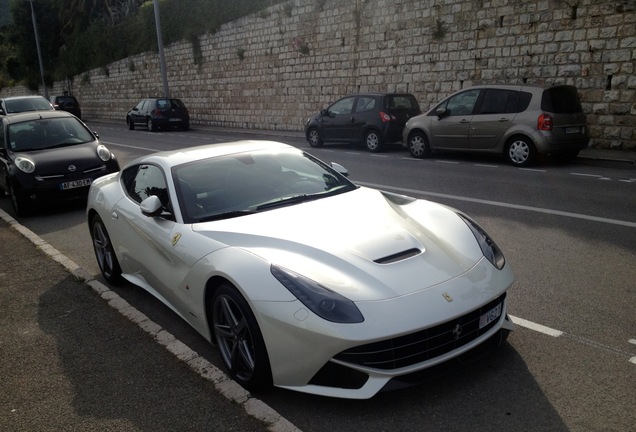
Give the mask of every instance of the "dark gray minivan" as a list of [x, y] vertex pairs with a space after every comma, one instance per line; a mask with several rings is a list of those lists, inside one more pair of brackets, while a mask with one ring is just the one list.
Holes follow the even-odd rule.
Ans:
[[539, 155], [551, 155], [563, 161], [571, 160], [577, 157], [579, 151], [587, 147], [590, 139], [589, 132], [576, 87], [568, 85], [559, 85], [548, 87], [525, 85], [481, 85], [459, 91], [445, 99], [429, 111], [408, 121], [403, 132], [403, 143], [414, 157], [422, 158], [430, 155], [435, 150], [451, 151], [455, 150], [503, 154], [512, 165], [521, 167], [531, 165]]

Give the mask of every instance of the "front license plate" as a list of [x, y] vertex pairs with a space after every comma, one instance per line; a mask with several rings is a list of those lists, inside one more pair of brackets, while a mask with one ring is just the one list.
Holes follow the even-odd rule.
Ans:
[[169, 122], [179, 122], [182, 120], [179, 118], [171, 118], [170, 117]]
[[501, 303], [495, 307], [484, 314], [483, 313], [480, 317], [479, 327], [480, 329], [486, 326], [500, 317], [502, 310], [502, 305]]
[[565, 129], [565, 133], [568, 134], [572, 134], [579, 133], [581, 132], [581, 128], [579, 127], [569, 127]]
[[65, 190], [88, 186], [92, 183], [92, 179], [80, 179], [82, 180], [77, 180], [68, 182], [60, 183], [60, 186], [59, 184], [61, 190]]

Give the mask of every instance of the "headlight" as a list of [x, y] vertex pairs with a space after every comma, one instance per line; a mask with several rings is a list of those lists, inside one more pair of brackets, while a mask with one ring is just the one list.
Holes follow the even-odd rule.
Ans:
[[275, 265], [271, 265], [271, 271], [274, 277], [305, 305], [309, 309], [319, 316], [328, 321], [340, 323], [359, 323], [364, 321], [362, 314], [354, 303], [345, 297], [322, 286], [316, 282], [290, 270]]
[[505, 264], [505, 258], [503, 254], [496, 244], [478, 224], [467, 216], [459, 213], [458, 214], [466, 223], [471, 230], [477, 241], [484, 255], [497, 269], [501, 270]]
[[106, 161], [110, 160], [112, 156], [110, 151], [103, 145], [99, 144], [97, 148], [97, 153], [100, 158], [101, 159], [106, 162]]
[[27, 158], [23, 157], [17, 157], [15, 160], [15, 164], [17, 168], [26, 173], [30, 173], [34, 172], [35, 168], [35, 166], [34, 162]]

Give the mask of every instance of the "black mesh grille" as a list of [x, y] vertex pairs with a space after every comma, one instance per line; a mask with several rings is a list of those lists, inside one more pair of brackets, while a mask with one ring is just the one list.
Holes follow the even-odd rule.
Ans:
[[377, 342], [352, 348], [337, 354], [334, 358], [345, 362], [373, 368], [389, 370], [408, 366], [432, 359], [454, 350], [474, 340], [494, 327], [500, 318], [494, 320], [480, 329], [480, 317], [500, 304], [503, 314], [503, 304], [506, 294], [504, 293], [497, 299], [467, 314], [455, 319], [425, 330], [391, 339]]

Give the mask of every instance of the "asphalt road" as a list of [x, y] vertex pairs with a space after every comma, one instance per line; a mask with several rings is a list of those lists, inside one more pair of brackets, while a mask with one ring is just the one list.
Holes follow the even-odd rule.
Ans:
[[[497, 241], [518, 276], [509, 294], [510, 311], [519, 327], [499, 353], [461, 371], [428, 384], [381, 395], [369, 401], [345, 401], [298, 394], [276, 389], [256, 397], [303, 431], [398, 430], [630, 431], [634, 430], [636, 391], [636, 264], [636, 169], [631, 163], [580, 158], [570, 165], [558, 165], [548, 161], [527, 171], [510, 167], [497, 158], [438, 155], [429, 160], [413, 160], [401, 149], [390, 149], [378, 155], [343, 146], [327, 146], [310, 152], [326, 161], [337, 161], [348, 168], [355, 182], [446, 203], [475, 217]], [[57, 378], [74, 382], [67, 394], [75, 400], [108, 401], [108, 416], [110, 430], [125, 430], [131, 417], [124, 398], [117, 397], [130, 365], [152, 371], [153, 376], [172, 376], [175, 360], [151, 338], [135, 333], [128, 335], [128, 322], [118, 318], [99, 296], [71, 326], [98, 354], [55, 371]], [[275, 139], [306, 148], [304, 141], [296, 136], [258, 135], [257, 131], [232, 132], [206, 129], [152, 134], [142, 130], [128, 131], [123, 124], [93, 123], [93, 127], [124, 164], [132, 158], [156, 150], [245, 138]], [[22, 223], [100, 281], [81, 205], [27, 218]], [[142, 393], [140, 407], [153, 413], [166, 405], [164, 421], [152, 422], [153, 430], [188, 430], [171, 427], [180, 416], [198, 419], [202, 408], [219, 405], [213, 386], [195, 395], [171, 397], [173, 386], [182, 381], [183, 392], [210, 383], [187, 370], [186, 377], [175, 375], [175, 383], [133, 386], [126, 394]], [[130, 286], [112, 290], [210, 363], [221, 366], [217, 353], [167, 309], [137, 288]], [[101, 360], [110, 339], [103, 334], [117, 335], [120, 344], [132, 348], [137, 357], [127, 362]], [[109, 382], [106, 393], [101, 385], [73, 374], [84, 363], [103, 362], [101, 383]], [[59, 328], [54, 338], [62, 343], [64, 356], [74, 357], [85, 348]], [[79, 402], [69, 409], [74, 427], [97, 417]], [[84, 310], [84, 300], [73, 290], [59, 293], [67, 304], [64, 310]], [[24, 298], [15, 308], [18, 313], [54, 291], [55, 284], [38, 295]], [[109, 314], [100, 332], [91, 332], [91, 325], [100, 314]], [[191, 401], [193, 409], [184, 413], [174, 399]], [[149, 422], [136, 422], [131, 429], [150, 430]], [[0, 199], [0, 207], [10, 213], [8, 200]], [[8, 268], [1, 259], [4, 285]], [[33, 329], [42, 331], [42, 322], [35, 321]], [[2, 341], [3, 351], [12, 344]], [[25, 272], [38, 267], [32, 262]]]

